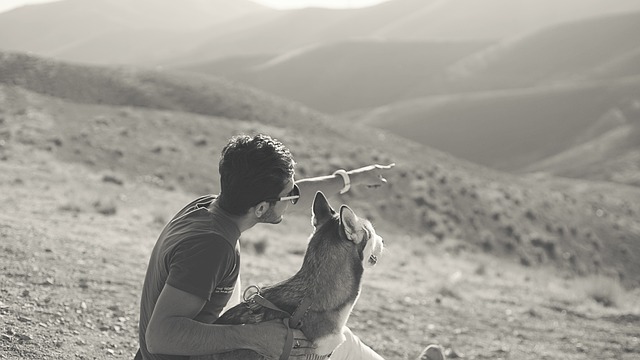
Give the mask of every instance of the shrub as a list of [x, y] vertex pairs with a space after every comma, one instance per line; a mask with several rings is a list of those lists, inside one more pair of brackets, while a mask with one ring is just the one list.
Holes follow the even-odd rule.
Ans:
[[268, 242], [266, 238], [262, 238], [253, 243], [254, 250], [256, 254], [261, 255], [265, 253], [267, 248]]
[[166, 217], [162, 214], [155, 212], [157, 213], [153, 213], [152, 218], [152, 224], [163, 226], [167, 223]]
[[462, 296], [460, 294], [454, 287], [452, 284], [443, 284], [438, 288], [437, 292], [440, 296], [445, 297], [452, 298], [458, 300], [462, 300]]
[[532, 246], [544, 249], [548, 257], [553, 259], [556, 258], [557, 252], [556, 245], [553, 239], [551, 238], [544, 237], [538, 234], [534, 233], [530, 235], [530, 242]]
[[69, 212], [77, 214], [78, 213], [82, 212], [82, 208], [79, 205], [71, 203], [65, 203], [67, 204], [63, 204], [58, 207], [58, 210], [65, 212]]
[[535, 213], [532, 209], [527, 209], [525, 213], [525, 217], [530, 220], [533, 221], [537, 219], [537, 217]]
[[117, 211], [117, 207], [113, 201], [106, 201], [98, 200], [93, 203], [93, 205], [94, 209], [99, 213], [106, 216], [113, 215], [115, 215]]
[[482, 263], [481, 262], [476, 268], [474, 272], [476, 275], [483, 276], [487, 274], [487, 268], [486, 264]]
[[606, 307], [619, 307], [621, 304], [622, 298], [625, 292], [619, 281], [602, 275], [596, 275], [584, 279], [581, 286], [586, 296], [601, 304]]
[[124, 183], [124, 181], [116, 176], [111, 174], [104, 174], [102, 178], [102, 182], [115, 184], [118, 185], [122, 186]]
[[496, 241], [495, 237], [491, 232], [484, 230], [483, 230], [480, 235], [480, 240], [482, 248], [485, 252], [489, 252], [494, 249], [495, 241]]
[[243, 236], [241, 243], [241, 247], [244, 249], [253, 250], [254, 254], [260, 255], [265, 254], [269, 243], [267, 236], [263, 235], [255, 236], [248, 235], [250, 236]]

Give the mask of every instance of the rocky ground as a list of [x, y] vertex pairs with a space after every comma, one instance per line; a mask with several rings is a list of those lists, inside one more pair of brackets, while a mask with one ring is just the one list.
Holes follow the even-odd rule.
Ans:
[[[149, 253], [162, 224], [191, 196], [156, 186], [141, 179], [131, 180], [89, 171], [85, 167], [58, 162], [46, 151], [30, 151], [17, 145], [4, 151], [0, 169], [0, 359], [132, 359], [137, 347], [138, 298]], [[412, 359], [428, 343], [441, 343], [450, 358], [489, 359], [639, 359], [640, 352], [640, 291], [623, 288], [613, 280], [601, 278], [581, 278], [544, 267], [527, 267], [461, 248], [457, 240], [404, 235], [399, 230], [379, 228], [378, 232], [385, 238], [387, 248], [379, 264], [366, 275], [362, 294], [349, 322], [350, 327], [387, 359]], [[307, 215], [290, 216], [283, 225], [258, 227], [243, 236], [243, 284], [270, 283], [293, 274], [301, 262], [306, 237], [311, 230]]]

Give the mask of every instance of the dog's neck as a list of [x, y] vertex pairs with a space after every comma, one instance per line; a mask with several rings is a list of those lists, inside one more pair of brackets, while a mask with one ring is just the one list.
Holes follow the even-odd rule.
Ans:
[[[313, 308], [329, 310], [342, 308], [348, 303], [353, 304], [357, 298], [359, 293], [363, 271], [362, 263], [359, 257], [347, 246], [337, 246], [330, 241], [345, 241], [347, 240], [336, 239], [335, 235], [324, 235], [324, 232], [334, 234], [338, 229], [324, 228], [316, 232], [311, 240], [301, 268], [297, 274], [290, 280], [306, 290], [305, 295], [315, 298]], [[336, 224], [327, 224], [324, 226], [330, 226]], [[329, 237], [322, 239], [323, 235]]]

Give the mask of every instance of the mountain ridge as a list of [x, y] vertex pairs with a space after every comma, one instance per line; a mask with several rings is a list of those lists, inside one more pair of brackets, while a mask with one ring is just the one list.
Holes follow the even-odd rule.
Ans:
[[[208, 61], [230, 56], [269, 54], [273, 56], [305, 45], [363, 38], [407, 41], [436, 40], [496, 40], [542, 28], [556, 23], [586, 18], [606, 13], [640, 10], [640, 5], [630, 0], [592, 0], [584, 1], [568, 0], [562, 3], [527, 0], [512, 1], [496, 0], [481, 6], [470, 0], [439, 1], [395, 0], [360, 9], [329, 10], [325, 9], [275, 10], [247, 0], [203, 2], [196, 0], [183, 1], [177, 9], [172, 1], [165, 0], [152, 2], [147, 0], [128, 3], [123, 0], [64, 0], [58, 2], [28, 6], [0, 14], [0, 49], [14, 51], [28, 51], [69, 61], [79, 61], [97, 64], [128, 64], [137, 66], [187, 64], [196, 61]], [[130, 57], [120, 54], [116, 57], [91, 55], [101, 42], [100, 36], [112, 37], [112, 42], [128, 42], [128, 37], [139, 38], [138, 45], [144, 44], [145, 38], [139, 29], [157, 29], [164, 33], [172, 33], [177, 39], [168, 38], [164, 45], [165, 51], [154, 57], [145, 56], [145, 48], [139, 49], [135, 46], [123, 47], [120, 51], [132, 53]], [[73, 52], [67, 53], [53, 51], [57, 49], [70, 48], [80, 34], [87, 40], [86, 47], [75, 47]], [[36, 22], [48, 30], [45, 37], [30, 25]], [[301, 27], [292, 34], [290, 30], [293, 23], [301, 23]], [[422, 12], [424, 16], [414, 21], [409, 20]], [[483, 28], [493, 29], [487, 33]]]
[[[521, 89], [440, 96], [409, 100], [352, 115], [366, 124], [391, 130], [398, 134], [484, 165], [510, 171], [516, 171], [526, 166], [570, 147], [581, 131], [598, 121], [605, 113], [618, 106], [621, 98], [640, 98], [640, 77], [603, 82], [599, 81]], [[393, 118], [395, 122], [389, 123], [385, 119]], [[494, 130], [501, 129], [501, 134]]]

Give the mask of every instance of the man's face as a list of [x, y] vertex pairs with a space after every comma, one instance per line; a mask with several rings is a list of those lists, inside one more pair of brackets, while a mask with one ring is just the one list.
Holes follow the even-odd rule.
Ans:
[[[271, 204], [269, 208], [265, 214], [261, 217], [260, 222], [262, 223], [277, 224], [282, 222], [284, 214], [291, 202], [287, 200], [284, 201], [276, 201], [272, 206]], [[283, 190], [279, 193], [278, 197], [283, 197], [288, 195], [292, 190], [294, 185], [294, 181], [293, 176], [285, 185]]]

